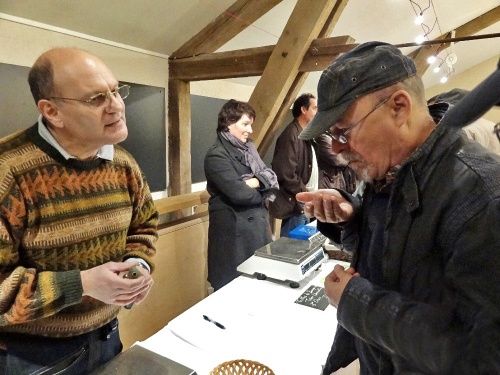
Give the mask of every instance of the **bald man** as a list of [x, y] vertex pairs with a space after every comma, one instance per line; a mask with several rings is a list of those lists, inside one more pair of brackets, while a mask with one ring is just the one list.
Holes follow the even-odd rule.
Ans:
[[[120, 84], [106, 65], [98, 58], [82, 50], [66, 48], [48, 50], [38, 58], [29, 73], [28, 80], [34, 100], [40, 113], [38, 120], [33, 126], [0, 140], [0, 374], [85, 374], [116, 356], [122, 349], [116, 317], [122, 306], [144, 301], [153, 283], [150, 274], [154, 266], [151, 259], [155, 252], [157, 213], [146, 181], [134, 158], [117, 144], [127, 138], [124, 98], [129, 94], [129, 86]], [[138, 277], [133, 279], [126, 277], [131, 267], [137, 267]]]

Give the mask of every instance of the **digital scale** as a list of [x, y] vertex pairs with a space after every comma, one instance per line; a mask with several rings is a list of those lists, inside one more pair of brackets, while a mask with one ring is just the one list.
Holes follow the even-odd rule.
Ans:
[[271, 278], [290, 282], [290, 285], [293, 289], [299, 287], [299, 282], [308, 276], [322, 264], [325, 259], [325, 254], [323, 248], [325, 237], [316, 235], [307, 240], [302, 240], [285, 237], [282, 237], [256, 250], [253, 256], [248, 259], [237, 267], [237, 271], [250, 275], [254, 275], [259, 279]]

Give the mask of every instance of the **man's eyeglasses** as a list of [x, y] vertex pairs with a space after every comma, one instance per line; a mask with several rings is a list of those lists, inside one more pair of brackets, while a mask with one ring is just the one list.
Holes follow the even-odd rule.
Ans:
[[80, 99], [61, 97], [50, 97], [50, 99], [65, 100], [69, 100], [81, 102], [85, 103], [90, 106], [95, 107], [100, 107], [108, 104], [111, 99], [111, 95], [115, 97], [115, 98], [119, 95], [123, 100], [129, 95], [130, 91], [130, 85], [122, 85], [113, 90], [103, 93], [99, 93], [93, 96], [86, 100]]
[[325, 132], [333, 139], [342, 144], [346, 144], [348, 142], [347, 135], [355, 128], [362, 124], [365, 119], [377, 109], [387, 102], [391, 98], [392, 94], [378, 104], [369, 112], [352, 126], [346, 129], [340, 129], [336, 128], [332, 131]]
[[494, 128], [494, 132], [495, 132], [500, 143], [500, 122], [496, 124]]

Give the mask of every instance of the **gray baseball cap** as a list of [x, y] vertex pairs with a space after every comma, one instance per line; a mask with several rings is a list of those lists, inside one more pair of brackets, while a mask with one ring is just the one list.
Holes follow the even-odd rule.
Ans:
[[400, 82], [416, 74], [416, 68], [412, 59], [402, 54], [398, 48], [388, 43], [373, 41], [361, 44], [352, 50], [342, 55], [323, 71], [318, 84], [318, 111], [298, 137], [303, 140], [313, 139], [326, 132], [332, 124], [336, 123], [346, 110], [357, 98]]
[[458, 104], [454, 106], [447, 111], [441, 122], [444, 126], [463, 127], [473, 122], [479, 118], [491, 108], [495, 105], [500, 106], [500, 59], [497, 68], [497, 69], [476, 87], [463, 97]]

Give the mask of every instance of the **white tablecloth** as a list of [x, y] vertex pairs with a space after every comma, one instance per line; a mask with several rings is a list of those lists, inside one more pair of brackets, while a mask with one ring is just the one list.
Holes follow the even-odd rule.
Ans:
[[[343, 262], [329, 261], [322, 265], [321, 269], [302, 281], [300, 287], [296, 289], [290, 288], [288, 284], [266, 280], [260, 280], [247, 276], [241, 276], [203, 300], [174, 319], [163, 329], [148, 339], [138, 344], [196, 370], [199, 375], [204, 375], [221, 362], [241, 358], [260, 362], [267, 365], [278, 375], [319, 375], [334, 338], [337, 323], [335, 307], [328, 306], [325, 311], [295, 303], [297, 299], [310, 285], [323, 286], [324, 278], [333, 268], [334, 264]], [[224, 325], [225, 329], [220, 328], [204, 319], [203, 314]]]

